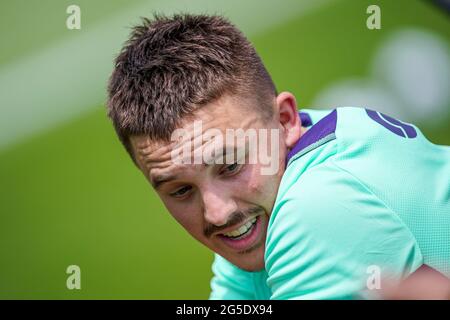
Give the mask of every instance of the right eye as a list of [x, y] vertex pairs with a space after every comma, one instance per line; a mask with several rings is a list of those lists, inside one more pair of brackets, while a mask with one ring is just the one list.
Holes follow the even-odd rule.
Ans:
[[180, 198], [186, 195], [192, 188], [191, 186], [184, 186], [171, 193], [170, 192], [170, 196]]

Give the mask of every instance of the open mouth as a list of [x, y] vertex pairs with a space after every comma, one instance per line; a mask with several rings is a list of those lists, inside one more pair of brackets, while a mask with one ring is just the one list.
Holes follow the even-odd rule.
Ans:
[[239, 228], [233, 231], [225, 233], [223, 235], [231, 239], [236, 240], [240, 239], [244, 237], [249, 233], [256, 223], [257, 217], [254, 218], [243, 225]]
[[253, 245], [256, 241], [260, 232], [261, 226], [261, 215], [253, 218], [244, 224], [234, 230], [218, 235], [221, 240], [229, 247], [236, 250], [242, 251], [247, 249]]

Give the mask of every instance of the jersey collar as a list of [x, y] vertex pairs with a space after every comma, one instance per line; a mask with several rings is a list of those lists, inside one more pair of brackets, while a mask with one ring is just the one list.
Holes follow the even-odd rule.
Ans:
[[335, 139], [335, 135], [337, 119], [337, 110], [335, 109], [316, 123], [317, 124], [312, 124], [312, 120], [308, 113], [303, 112], [299, 112], [299, 115], [302, 122], [302, 126], [310, 127], [297, 142], [287, 155], [287, 166], [296, 159], [329, 141]]

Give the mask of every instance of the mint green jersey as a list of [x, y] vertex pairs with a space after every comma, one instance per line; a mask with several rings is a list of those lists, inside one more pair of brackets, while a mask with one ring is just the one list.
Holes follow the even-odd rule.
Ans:
[[417, 127], [400, 121], [378, 112], [361, 108], [344, 107], [333, 110], [301, 110], [300, 115], [302, 122], [308, 129], [288, 155], [287, 164], [270, 218], [267, 233], [265, 255], [265, 269], [258, 272], [248, 272], [240, 269], [216, 254], [213, 265], [213, 273], [211, 299], [346, 299], [371, 297], [367, 285], [372, 276], [404, 278], [425, 264], [450, 277], [450, 147], [436, 145], [427, 140]]

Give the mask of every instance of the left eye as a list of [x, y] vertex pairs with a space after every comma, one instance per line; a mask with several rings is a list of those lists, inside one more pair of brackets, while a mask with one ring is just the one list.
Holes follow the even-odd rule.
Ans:
[[192, 188], [191, 186], [185, 186], [170, 194], [170, 195], [174, 197], [182, 197], [188, 193]]
[[225, 170], [224, 168], [223, 173], [227, 174], [228, 173], [233, 173], [237, 171], [239, 167], [238, 163], [236, 163], [238, 162], [234, 163], [225, 167]]

